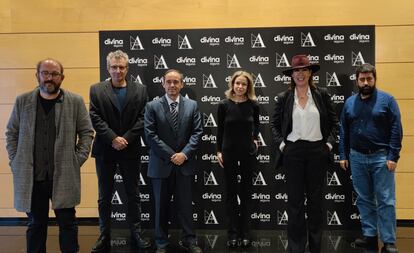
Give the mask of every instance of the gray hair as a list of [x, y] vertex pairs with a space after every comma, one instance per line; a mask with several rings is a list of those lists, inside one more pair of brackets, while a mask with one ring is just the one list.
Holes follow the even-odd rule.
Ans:
[[121, 58], [125, 59], [127, 65], [125, 66], [128, 67], [129, 62], [129, 58], [127, 54], [121, 50], [117, 50], [112, 52], [111, 52], [107, 55], [106, 59], [107, 63], [107, 69], [111, 68], [110, 67], [110, 60], [114, 58], [116, 59], [120, 59]]

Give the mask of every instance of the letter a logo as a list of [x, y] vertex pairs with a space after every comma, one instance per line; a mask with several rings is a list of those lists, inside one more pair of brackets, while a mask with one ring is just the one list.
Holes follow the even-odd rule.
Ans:
[[251, 34], [251, 48], [266, 48], [265, 44], [264, 43], [260, 34], [259, 32], [256, 37], [254, 34]]
[[331, 226], [337, 226], [342, 225], [342, 224], [335, 210], [332, 214], [330, 211], [327, 211], [327, 224]]
[[154, 69], [168, 69], [167, 63], [166, 62], [162, 54], [160, 57], [159, 57], [155, 55], [154, 56]]
[[137, 37], [135, 38], [131, 36], [130, 37], [130, 50], [144, 50], [144, 48], [140, 40], [139, 36], [135, 36]]
[[123, 203], [120, 197], [118, 192], [116, 191], [115, 191], [112, 198], [111, 203], [114, 205], [122, 205]]
[[219, 185], [213, 173], [213, 171], [212, 171], [209, 173], [208, 174], [205, 170], [204, 173], [204, 185], [217, 185], [215, 186]]
[[361, 53], [362, 52], [354, 53], [353, 51], [351, 56], [352, 62], [352, 66], [360, 66], [365, 63], [365, 61]]
[[328, 170], [327, 175], [327, 185], [330, 186], [340, 186], [342, 185], [336, 173], [337, 172], [330, 173]]
[[266, 88], [266, 86], [260, 73], [259, 73], [256, 77], [253, 73], [252, 76], [254, 80], [254, 87]]
[[267, 186], [267, 184], [263, 176], [261, 171], [258, 172], [260, 173], [253, 173], [253, 175], [252, 182], [254, 186]]
[[134, 83], [137, 83], [142, 85], [143, 84], [141, 79], [139, 75], [138, 74], [135, 78], [132, 74], [130, 77], [130, 81]]
[[329, 87], [340, 87], [341, 85], [337, 76], [335, 72], [334, 72], [331, 74], [327, 72], [326, 73], [326, 86]]
[[179, 34], [178, 37], [178, 48], [181, 49], [192, 49], [192, 47], [188, 39], [187, 35], [186, 35], [183, 37], [182, 38]]
[[206, 225], [214, 225], [219, 224], [217, 219], [212, 209], [210, 212], [209, 212], [205, 210], [204, 211], [204, 220]]
[[203, 88], [217, 88], [217, 87], [213, 78], [211, 74], [208, 75], [210, 76], [207, 76], [203, 74]]
[[281, 55], [277, 53], [276, 54], [276, 67], [280, 67], [284, 68], [286, 67], [290, 67], [290, 65], [288, 60], [284, 52], [282, 55]]
[[211, 112], [209, 115], [203, 113], [204, 128], [205, 127], [217, 127], [216, 121], [215, 120]]
[[241, 67], [237, 58], [235, 54], [232, 55], [234, 56], [232, 56], [228, 54], [227, 55], [227, 68], [241, 68]]
[[287, 225], [288, 223], [288, 216], [286, 211], [280, 212], [281, 211], [277, 211], [277, 219], [278, 225]]
[[307, 34], [301, 33], [301, 46], [304, 47], [316, 47], [316, 46], [312, 37], [309, 31]]

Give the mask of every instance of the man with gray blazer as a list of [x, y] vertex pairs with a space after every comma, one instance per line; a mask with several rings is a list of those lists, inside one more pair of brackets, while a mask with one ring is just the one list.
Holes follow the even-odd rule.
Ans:
[[90, 120], [83, 100], [80, 96], [60, 88], [64, 78], [62, 63], [54, 59], [49, 58], [38, 62], [36, 75], [39, 85], [32, 91], [23, 94], [17, 97], [13, 110], [7, 125], [6, 136], [6, 147], [13, 176], [14, 190], [14, 205], [17, 211], [26, 212], [28, 217], [28, 227], [26, 235], [27, 247], [27, 252], [46, 252], [47, 230], [50, 198], [59, 228], [59, 241], [61, 251], [67, 253], [79, 252], [78, 231], [74, 207], [80, 203], [80, 167], [88, 158], [93, 137], [93, 132]]
[[179, 221], [183, 229], [183, 234], [181, 242], [181, 246], [194, 253], [199, 253], [203, 251], [197, 246], [195, 234], [193, 230], [192, 217], [192, 183], [196, 169], [196, 153], [203, 130], [201, 117], [196, 101], [180, 96], [180, 92], [183, 87], [183, 74], [177, 70], [171, 69], [165, 73], [162, 85], [165, 91], [165, 95], [147, 104], [145, 111], [145, 135], [149, 150], [148, 176], [152, 181], [155, 205], [155, 241], [157, 248], [157, 253], [168, 252], [168, 222], [171, 196], [174, 195], [174, 200]]
[[128, 55], [120, 50], [107, 54], [107, 69], [111, 77], [110, 79], [93, 85], [90, 89], [90, 115], [96, 134], [92, 150], [92, 155], [95, 159], [98, 179], [99, 196], [98, 203], [100, 230], [101, 234], [93, 247], [91, 252], [101, 252], [110, 248], [110, 236], [111, 202], [114, 185], [114, 175], [118, 167], [123, 180], [127, 197], [127, 219], [131, 235], [132, 243], [139, 248], [148, 248], [151, 244], [141, 237], [141, 207], [138, 183], [140, 172], [140, 161], [141, 143], [140, 138], [143, 134], [143, 126], [144, 109], [147, 102], [147, 91], [146, 86], [136, 83], [127, 82], [126, 77], [128, 70]]

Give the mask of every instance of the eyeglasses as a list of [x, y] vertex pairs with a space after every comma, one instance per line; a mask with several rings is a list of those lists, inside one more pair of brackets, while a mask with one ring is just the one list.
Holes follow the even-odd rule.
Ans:
[[127, 69], [127, 66], [117, 65], [113, 65], [109, 67], [111, 68], [110, 69], [113, 71], [115, 71], [119, 69], [121, 71], [123, 71]]
[[40, 74], [41, 74], [43, 78], [48, 78], [46, 77], [52, 76], [52, 78], [55, 78], [62, 75], [62, 73], [57, 72], [41, 71]]

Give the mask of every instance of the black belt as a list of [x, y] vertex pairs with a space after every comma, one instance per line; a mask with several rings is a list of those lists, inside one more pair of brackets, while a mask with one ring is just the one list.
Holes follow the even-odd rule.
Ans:
[[353, 149], [356, 151], [363, 154], [372, 154], [380, 152], [385, 152], [386, 150], [385, 148], [381, 148], [379, 149]]

